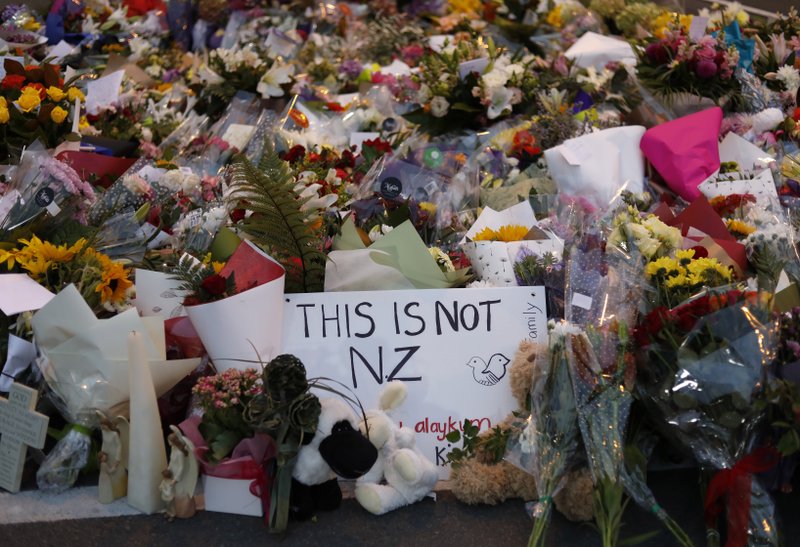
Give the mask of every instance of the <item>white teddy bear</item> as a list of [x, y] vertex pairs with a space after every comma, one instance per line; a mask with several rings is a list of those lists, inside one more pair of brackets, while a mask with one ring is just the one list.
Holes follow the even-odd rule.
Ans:
[[366, 424], [363, 420], [358, 426], [378, 450], [378, 459], [371, 469], [356, 482], [355, 496], [358, 502], [368, 511], [376, 515], [384, 514], [395, 509], [420, 500], [432, 491], [438, 479], [438, 471], [436, 465], [422, 454], [415, 444], [415, 432], [409, 427], [397, 427], [394, 420], [386, 413], [399, 407], [406, 398], [407, 389], [404, 383], [395, 381], [388, 383], [379, 400], [379, 410], [366, 411]]

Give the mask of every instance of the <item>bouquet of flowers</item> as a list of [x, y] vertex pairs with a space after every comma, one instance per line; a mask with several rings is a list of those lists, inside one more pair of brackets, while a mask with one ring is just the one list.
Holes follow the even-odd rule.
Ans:
[[30, 235], [27, 231], [33, 227], [37, 220], [45, 216], [62, 218], [70, 216], [83, 224], [87, 224], [87, 212], [94, 203], [95, 195], [93, 187], [79, 176], [76, 171], [66, 164], [52, 157], [36, 145], [27, 150], [0, 200], [0, 210], [6, 211], [0, 214], [0, 238], [19, 239], [21, 230], [26, 230], [23, 235]]
[[47, 149], [58, 145], [70, 134], [72, 125], [66, 121], [72, 112], [73, 118], [80, 115], [79, 108], [85, 97], [78, 88], [65, 86], [59, 66], [47, 64], [24, 66], [13, 59], [5, 58], [4, 65], [6, 74], [0, 83], [0, 162], [18, 161], [23, 148], [40, 139]]
[[203, 418], [198, 428], [209, 448], [208, 462], [217, 463], [230, 455], [236, 445], [243, 439], [254, 436], [253, 427], [244, 418], [244, 414], [250, 402], [263, 393], [260, 374], [254, 369], [249, 368], [244, 370], [230, 369], [218, 375], [201, 377], [192, 389], [193, 394], [197, 396], [199, 404], [203, 411]]
[[531, 414], [519, 437], [510, 437], [506, 458], [534, 476], [539, 497], [533, 508], [534, 525], [528, 542], [528, 547], [537, 547], [545, 545], [546, 532], [553, 504], [553, 500], [579, 446], [579, 433], [575, 403], [566, 354], [566, 338], [575, 331], [565, 322], [549, 324], [549, 341], [546, 350], [538, 352], [534, 366], [534, 387], [531, 394]]
[[420, 86], [416, 98], [421, 107], [404, 115], [407, 120], [420, 124], [423, 130], [435, 134], [467, 126], [483, 127], [514, 112], [520, 112], [531, 106], [538, 81], [535, 72], [529, 69], [534, 60], [533, 56], [513, 56], [496, 47], [491, 40], [484, 46], [483, 42], [465, 40], [423, 57], [420, 61], [420, 70], [414, 79]]
[[727, 496], [728, 534], [730, 544], [779, 545], [779, 536], [774, 505], [764, 487], [752, 474], [769, 469], [776, 463], [776, 456], [765, 449], [753, 450], [765, 415], [767, 366], [774, 360], [779, 325], [769, 310], [770, 295], [762, 292], [717, 289], [707, 291], [673, 309], [657, 308], [644, 317], [635, 335], [640, 347], [637, 394], [666, 434], [692, 453], [703, 468], [716, 473], [708, 487], [706, 497], [706, 522], [712, 544], [718, 544], [717, 520], [722, 510], [721, 502]]
[[728, 102], [735, 107], [740, 101], [740, 84], [733, 74], [739, 62], [739, 52], [735, 47], [726, 45], [723, 32], [718, 33], [716, 37], [706, 34], [696, 41], [691, 39], [683, 27], [665, 33], [664, 38], [655, 38], [646, 43], [646, 47], [639, 50], [638, 77], [643, 84], [673, 103], [681, 93], [708, 98], [718, 104]]

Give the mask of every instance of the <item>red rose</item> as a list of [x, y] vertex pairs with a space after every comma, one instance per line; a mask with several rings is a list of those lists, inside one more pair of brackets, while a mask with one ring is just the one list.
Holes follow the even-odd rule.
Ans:
[[219, 296], [225, 293], [227, 286], [227, 280], [218, 274], [214, 274], [203, 280], [201, 284], [201, 288], [210, 295], [215, 296]]
[[243, 208], [238, 208], [233, 210], [230, 214], [230, 219], [231, 217], [232, 222], [237, 223], [245, 218], [246, 210]]
[[4, 78], [0, 83], [0, 87], [4, 89], [20, 89], [26, 80], [25, 76], [13, 74], [7, 74]]
[[386, 141], [381, 140], [380, 138], [369, 140], [365, 140], [362, 145], [362, 147], [367, 147], [371, 148], [380, 153], [387, 154], [392, 153], [392, 147], [390, 143]]
[[708, 250], [703, 246], [695, 246], [690, 249], [694, 251], [694, 258], [698, 259], [701, 258], [707, 258], [709, 255]]
[[792, 115], [792, 117], [796, 122], [800, 122], [800, 107], [796, 107]]
[[282, 159], [287, 162], [292, 163], [302, 160], [305, 156], [305, 148], [301, 145], [295, 145], [286, 152], [284, 154]]

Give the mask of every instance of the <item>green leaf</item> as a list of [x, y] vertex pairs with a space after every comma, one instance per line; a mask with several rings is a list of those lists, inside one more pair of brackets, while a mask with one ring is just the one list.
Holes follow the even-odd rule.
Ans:
[[477, 112], [481, 112], [481, 109], [462, 102], [458, 102], [453, 104], [450, 108], [455, 111], [460, 111], [472, 113]]
[[650, 540], [659, 534], [659, 531], [652, 531], [625, 539], [620, 541], [619, 544], [621, 546], [630, 546], [640, 544]]
[[445, 438], [448, 442], [453, 443], [459, 442], [461, 438], [461, 435], [459, 431], [455, 430], [453, 430], [448, 433]]

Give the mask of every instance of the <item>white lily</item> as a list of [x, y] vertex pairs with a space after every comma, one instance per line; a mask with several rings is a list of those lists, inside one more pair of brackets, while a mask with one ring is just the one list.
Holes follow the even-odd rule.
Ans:
[[501, 86], [490, 89], [490, 98], [491, 102], [488, 109], [487, 113], [488, 119], [494, 119], [511, 110], [512, 106], [513, 92], [509, 89]]
[[257, 90], [263, 98], [275, 97], [279, 97], [283, 96], [284, 92], [280, 85], [286, 84], [291, 82], [291, 77], [294, 73], [294, 65], [278, 65], [276, 64], [265, 73], [257, 86]]

